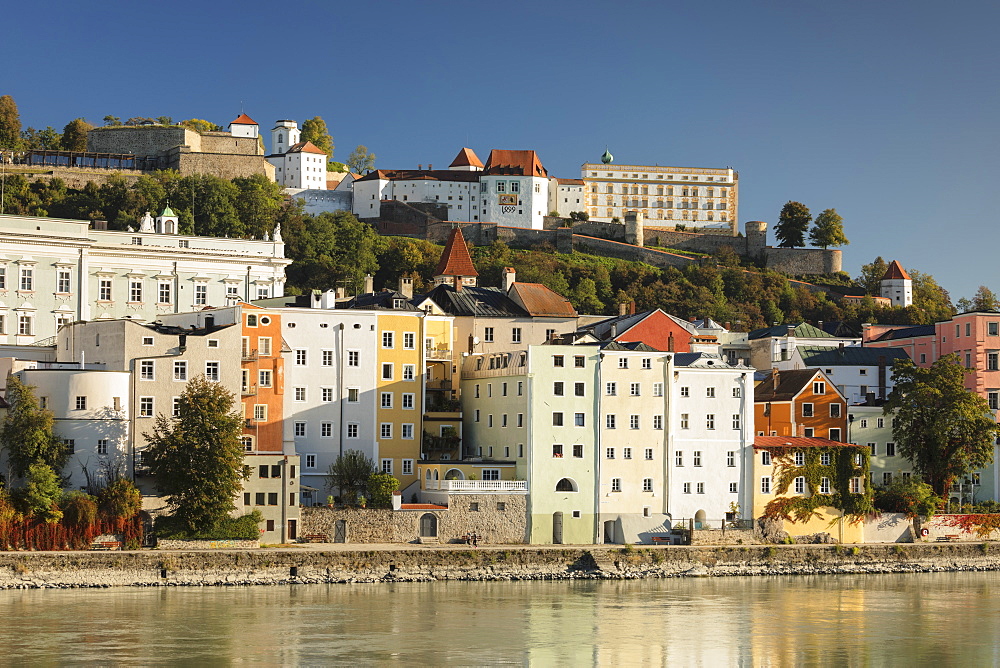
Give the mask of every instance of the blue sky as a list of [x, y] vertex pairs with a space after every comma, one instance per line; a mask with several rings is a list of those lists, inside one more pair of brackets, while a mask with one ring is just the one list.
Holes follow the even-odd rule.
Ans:
[[0, 93], [15, 96], [24, 125], [61, 127], [79, 115], [99, 125], [104, 115], [198, 117], [225, 125], [239, 113], [240, 105], [268, 131], [276, 119], [325, 118], [342, 161], [359, 142], [370, 147], [382, 168], [445, 167], [463, 145], [472, 146], [484, 160], [491, 148], [535, 149], [552, 175], [577, 178], [582, 162], [597, 160], [607, 144], [619, 163], [733, 168], [740, 172], [740, 220], [774, 221], [787, 199], [802, 201], [816, 214], [832, 206], [843, 216], [851, 245], [844, 249], [844, 267], [853, 275], [877, 254], [934, 275], [957, 300], [984, 284], [1000, 291], [989, 242], [998, 172], [997, 4], [982, 2], [713, 2], [390, 2], [210, 3], [183, 0], [165, 4], [106, 2], [53, 6], [19, 2], [6, 9]]

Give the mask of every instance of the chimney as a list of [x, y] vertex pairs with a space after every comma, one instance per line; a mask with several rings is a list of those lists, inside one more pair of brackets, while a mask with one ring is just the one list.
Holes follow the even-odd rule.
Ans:
[[433, 169], [433, 165], [429, 163], [428, 166], [428, 171], [432, 171]]
[[366, 274], [364, 281], [364, 288], [363, 293], [365, 294], [374, 293], [373, 284], [373, 278], [371, 274]]
[[612, 323], [610, 332], [611, 340], [615, 340], [617, 338], [618, 332], [618, 327], [617, 323]]
[[627, 314], [628, 308], [628, 304], [624, 302], [623, 302], [619, 304], [619, 316], [624, 316]]
[[459, 276], [453, 276], [453, 287], [456, 292], [461, 292], [462, 288], [462, 278]]
[[689, 322], [694, 323], [698, 321], [698, 318], [696, 317], [690, 317], [689, 320]]
[[789, 337], [794, 337], [795, 335], [795, 326], [793, 325], [787, 325], [787, 330], [786, 335]]
[[817, 326], [818, 329], [823, 330], [824, 322], [825, 321], [819, 320]]
[[514, 268], [510, 267], [506, 267], [503, 269], [502, 282], [502, 288], [504, 293], [508, 292], [516, 281], [516, 272]]
[[778, 387], [779, 383], [779, 369], [776, 367], [772, 369], [772, 388], [774, 392], [777, 392]]
[[418, 164], [418, 171], [422, 171], [423, 167], [423, 165], [422, 164]]
[[398, 490], [393, 492], [392, 497], [392, 508], [395, 512], [401, 509], [402, 501], [402, 493]]
[[881, 354], [878, 359], [878, 373], [879, 399], [886, 400], [887, 378], [887, 357]]
[[872, 327], [872, 323], [862, 323], [861, 328], [862, 326], [862, 338], [863, 342], [867, 342], [867, 341], [871, 340], [870, 335], [870, 331]]
[[413, 298], [413, 281], [412, 277], [407, 277], [403, 276], [400, 280], [399, 292], [408, 300]]
[[727, 330], [731, 330], [731, 322], [728, 321], [724, 323], [723, 327]]
[[845, 343], [846, 342], [841, 341], [839, 344], [839, 352], [842, 357], [844, 353]]
[[629, 304], [629, 314], [631, 315], [635, 315], [636, 311], [636, 304], [635, 300], [631, 300]]
[[669, 352], [675, 352], [675, 339], [673, 333], [668, 334], [667, 351]]

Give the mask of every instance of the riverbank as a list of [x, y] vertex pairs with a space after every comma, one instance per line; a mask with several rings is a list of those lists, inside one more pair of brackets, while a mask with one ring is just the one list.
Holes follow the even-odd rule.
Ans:
[[650, 578], [934, 572], [1000, 570], [1000, 543], [933, 544], [807, 545], [627, 548], [604, 546], [505, 547], [497, 546], [479, 548], [394, 546], [390, 549], [302, 549], [298, 548], [212, 551], [63, 552], [0, 553], [0, 589], [193, 586], [226, 586], [389, 582], [600, 579], [615, 580]]

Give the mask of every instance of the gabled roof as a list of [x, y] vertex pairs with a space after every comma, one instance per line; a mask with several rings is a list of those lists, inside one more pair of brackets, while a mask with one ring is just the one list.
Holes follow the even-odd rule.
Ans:
[[897, 359], [909, 359], [909, 356], [903, 348], [876, 348], [856, 346], [833, 347], [829, 346], [798, 346], [796, 350], [806, 365], [810, 367], [833, 366], [878, 366], [880, 358], [885, 358], [887, 364], [891, 366], [892, 362]]
[[509, 298], [501, 289], [494, 287], [478, 287], [466, 286], [457, 292], [452, 285], [440, 284], [424, 295], [415, 298], [413, 302], [418, 305], [429, 298], [446, 314], [456, 316], [499, 317], [526, 317], [530, 315]]
[[936, 336], [936, 326], [932, 324], [890, 330], [877, 337], [874, 341], [887, 341], [907, 338], [924, 337], [928, 336], [932, 337]]
[[472, 277], [478, 276], [467, 247], [461, 228], [456, 227], [451, 232], [436, 270], [433, 276], [449, 276]]
[[337, 304], [338, 308], [373, 310], [377, 309], [415, 311], [419, 310], [407, 298], [398, 291], [390, 290], [384, 290], [376, 293], [366, 293], [357, 295], [346, 301]]
[[666, 351], [660, 351], [642, 342], [626, 342], [608, 341], [600, 344], [601, 351], [618, 351], [661, 353]]
[[658, 312], [670, 319], [693, 335], [698, 334], [697, 330], [693, 324], [665, 312], [660, 309], [654, 309], [638, 313], [616, 316], [581, 327], [581, 331], [588, 331], [600, 339], [610, 338], [612, 326], [617, 325], [617, 336], [621, 336], [640, 323]]
[[829, 334], [807, 323], [803, 322], [796, 325], [778, 325], [751, 331], [748, 335], [748, 340], [777, 337], [783, 337], [787, 336], [789, 326], [793, 328], [794, 336], [804, 338], [834, 338]]
[[774, 388], [772, 380], [774, 371], [769, 372], [761, 383], [754, 388], [754, 402], [775, 401], [790, 401], [811, 383], [818, 374], [824, 379], [826, 378], [819, 369], [802, 369], [800, 370], [783, 370], [779, 372], [777, 389]]
[[241, 113], [237, 118], [230, 123], [230, 125], [237, 124], [254, 125], [258, 125], [258, 123], [244, 113]]
[[740, 369], [747, 369], [748, 367], [741, 364], [731, 364], [727, 358], [717, 353], [699, 352], [681, 352], [674, 355], [675, 367], [701, 368]]
[[404, 181], [417, 180], [467, 182], [478, 182], [482, 172], [474, 171], [446, 170], [374, 170], [356, 179], [359, 181], [387, 180], [392, 181]]
[[909, 276], [899, 262], [894, 259], [890, 264], [886, 272], [883, 276], [881, 280], [910, 280]]
[[495, 149], [491, 152], [484, 169], [484, 174], [491, 175], [516, 175], [534, 177], [547, 177], [548, 174], [534, 150], [499, 150]]
[[542, 284], [538, 283], [531, 283], [515, 282], [511, 287], [508, 296], [532, 316], [557, 317], [566, 317], [571, 318], [576, 317], [577, 313], [569, 300]]
[[706, 317], [695, 321], [691, 324], [699, 330], [709, 330], [728, 331], [725, 327], [709, 317]]
[[302, 152], [326, 155], [325, 151], [319, 148], [309, 141], [303, 141], [290, 146], [286, 153], [300, 153]]
[[768, 436], [756, 436], [754, 439], [753, 448], [757, 450], [763, 450], [779, 448], [788, 448], [843, 447], [860, 448], [868, 446], [842, 442], [824, 438], [812, 437]]
[[581, 186], [584, 185], [584, 181], [581, 179], [557, 178], [556, 177], [557, 185], [577, 185]]
[[450, 167], [464, 167], [469, 166], [482, 168], [483, 164], [473, 150], [469, 148], [462, 148], [456, 157], [452, 162]]

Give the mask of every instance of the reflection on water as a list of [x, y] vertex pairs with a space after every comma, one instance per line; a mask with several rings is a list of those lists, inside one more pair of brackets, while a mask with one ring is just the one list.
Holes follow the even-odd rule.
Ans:
[[365, 665], [393, 663], [416, 665], [701, 665], [706, 666], [853, 665], [999, 665], [1000, 656], [992, 639], [1000, 635], [1000, 573], [955, 573], [939, 574], [654, 580], [618, 582], [443, 583], [225, 588], [191, 588], [0, 592], [3, 620], [0, 635], [4, 663], [29, 663], [36, 666], [78, 664], [182, 665], [247, 663], [278, 665]]

